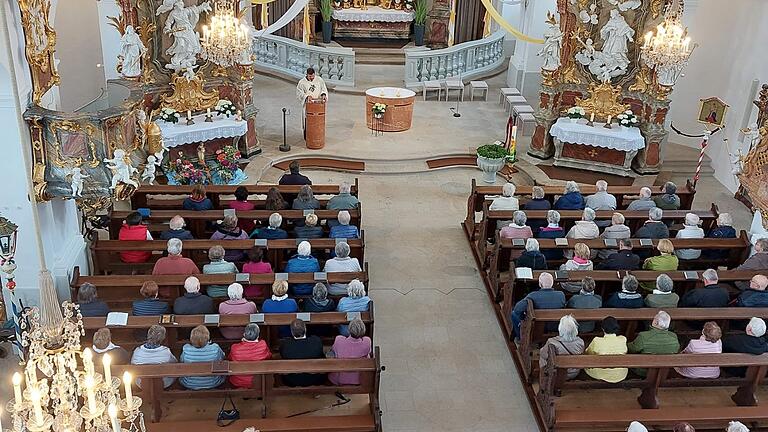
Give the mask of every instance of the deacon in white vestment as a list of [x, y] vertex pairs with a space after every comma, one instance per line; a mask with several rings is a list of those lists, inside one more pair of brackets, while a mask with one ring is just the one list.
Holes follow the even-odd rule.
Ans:
[[296, 94], [298, 99], [302, 105], [302, 121], [304, 132], [304, 137], [306, 140], [306, 111], [305, 107], [306, 103], [311, 102], [319, 101], [323, 103], [327, 102], [327, 95], [328, 93], [326, 85], [323, 79], [315, 74], [315, 70], [312, 68], [308, 68], [306, 72], [306, 76], [299, 81]]

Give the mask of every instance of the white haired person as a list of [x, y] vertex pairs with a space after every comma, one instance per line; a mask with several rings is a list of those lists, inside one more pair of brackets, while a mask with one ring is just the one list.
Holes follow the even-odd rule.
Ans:
[[[680, 344], [677, 335], [668, 329], [671, 323], [671, 317], [666, 311], [659, 311], [655, 316], [649, 330], [638, 333], [634, 341], [627, 343], [628, 353], [645, 354], [677, 354], [680, 350]], [[644, 369], [633, 369], [634, 372], [641, 376], [645, 377], [648, 371]]]
[[527, 238], [525, 246], [525, 252], [515, 260], [516, 267], [527, 267], [536, 270], [547, 270], [547, 262], [545, 257], [540, 250], [539, 241], [533, 238]]
[[[726, 336], [722, 339], [722, 349], [723, 353], [742, 353], [758, 355], [768, 352], [768, 342], [765, 337], [766, 331], [766, 324], [764, 320], [757, 317], [752, 317], [746, 327], [745, 333]], [[723, 369], [731, 375], [743, 377], [746, 372], [746, 367]]]
[[[628, 239], [631, 237], [631, 230], [625, 223], [625, 218], [623, 214], [617, 212], [612, 214], [611, 225], [606, 227], [600, 237], [604, 239], [613, 239], [617, 240]], [[601, 249], [598, 253], [599, 257], [604, 260], [618, 251], [614, 249]]]
[[[152, 275], [189, 275], [200, 274], [200, 270], [196, 264], [189, 258], [182, 256], [183, 244], [182, 240], [177, 238], [172, 238], [167, 241], [166, 247], [168, 255], [157, 260], [153, 268]], [[161, 290], [161, 296], [169, 297], [171, 293], [166, 290]]]
[[188, 230], [184, 229], [185, 225], [185, 220], [179, 215], [174, 215], [169, 222], [169, 229], [160, 233], [160, 240], [169, 240], [173, 238], [184, 240], [190, 240], [194, 239], [192, 233]]
[[[704, 230], [698, 225], [701, 223], [699, 216], [693, 213], [687, 213], [685, 217], [684, 228], [678, 231], [675, 238], [692, 239], [704, 239]], [[694, 260], [700, 258], [701, 254], [701, 250], [697, 249], [678, 249], [676, 252], [677, 257], [682, 260]]]
[[561, 309], [565, 308], [565, 294], [561, 291], [554, 290], [554, 278], [550, 272], [542, 272], [538, 279], [539, 289], [529, 293], [522, 299], [516, 303], [510, 315], [510, 319], [513, 324], [514, 333], [516, 337], [520, 337], [520, 325], [525, 317], [527, 309], [527, 299], [532, 300], [535, 309]]
[[[226, 214], [215, 226], [216, 229], [210, 238], [210, 240], [244, 240], [249, 238], [249, 234], [240, 227], [238, 217], [233, 214]], [[227, 248], [224, 259], [231, 262], [242, 261], [246, 258], [246, 251], [238, 249]]]
[[339, 184], [339, 194], [329, 199], [327, 203], [326, 208], [330, 210], [347, 210], [356, 208], [359, 204], [358, 198], [352, 195], [351, 192], [352, 187], [351, 183], [347, 181], [344, 181]]
[[596, 210], [616, 210], [617, 206], [617, 202], [615, 197], [607, 192], [608, 184], [605, 180], [598, 180], [595, 185], [596, 189], [596, 193], [586, 197], [585, 202], [586, 207]]
[[597, 239], [600, 235], [600, 231], [595, 222], [596, 215], [594, 210], [590, 208], [585, 208], [583, 211], [581, 220], [577, 220], [572, 228], [570, 229], [566, 235], [567, 238], [578, 239], [578, 240], [585, 239]]
[[[552, 204], [545, 197], [545, 191], [543, 187], [539, 186], [533, 186], [531, 196], [532, 198], [522, 205], [522, 209], [527, 211], [530, 210], [536, 210], [547, 211], [551, 210]], [[542, 228], [547, 226], [548, 220], [541, 218], [543, 219], [532, 219], [528, 220], [528, 224], [536, 236]]]
[[[706, 238], [737, 238], [737, 233], [733, 226], [733, 221], [732, 216], [728, 213], [719, 213], [716, 223], [718, 225], [707, 233]], [[724, 259], [728, 257], [731, 252], [727, 249], [707, 249], [702, 251], [703, 258], [715, 260], [716, 259]]]
[[[565, 230], [559, 225], [561, 217], [560, 213], [555, 210], [549, 210], [547, 213], [547, 225], [539, 229], [535, 236], [541, 239], [552, 239], [565, 237]], [[545, 249], [543, 252], [544, 256], [549, 260], [558, 260], [563, 258], [563, 249]]]
[[[327, 273], [342, 272], [360, 272], [363, 271], [357, 258], [350, 257], [351, 249], [347, 242], [339, 242], [335, 247], [335, 257], [330, 259], [326, 260], [323, 271]], [[347, 283], [331, 283], [329, 289], [329, 293], [333, 295], [342, 295], [347, 293]]]
[[730, 421], [728, 426], [726, 430], [726, 432], [750, 432], [750, 430], [747, 426], [742, 423], [738, 421]]
[[[735, 270], [768, 270], [768, 238], [760, 238], [754, 242], [753, 251], [754, 249], [754, 254], [748, 258], [745, 262], [738, 266]], [[744, 281], [740, 281], [735, 284], [741, 291], [749, 289], [749, 283]]]
[[585, 207], [585, 200], [580, 192], [578, 184], [574, 181], [567, 181], [564, 188], [564, 193], [556, 201], [553, 208], [557, 210], [583, 210]]
[[[233, 362], [246, 361], [256, 361], [267, 360], [272, 357], [270, 349], [265, 340], [260, 338], [260, 329], [257, 323], [250, 323], [245, 327], [241, 341], [231, 345], [228, 359]], [[252, 384], [253, 375], [233, 375], [229, 377], [230, 383], [237, 388], [252, 388]]]
[[214, 309], [213, 300], [208, 296], [200, 293], [200, 282], [197, 277], [191, 276], [185, 280], [184, 284], [185, 294], [175, 299], [173, 310], [176, 315], [193, 315], [214, 314]]
[[649, 219], [644, 222], [643, 226], [638, 229], [635, 234], [635, 238], [649, 238], [654, 239], [669, 238], [669, 229], [662, 219], [663, 217], [663, 210], [657, 207], [649, 209]]
[[518, 210], [513, 213], [513, 221], [500, 230], [500, 238], [517, 239], [527, 239], [534, 236], [530, 227], [526, 225], [527, 219], [525, 212]]
[[[312, 273], [320, 271], [318, 259], [311, 255], [311, 244], [307, 241], [302, 241], [297, 248], [297, 254], [290, 258], [287, 263], [284, 272], [289, 273]], [[312, 294], [313, 284], [309, 283], [304, 283], [300, 284], [292, 284], [291, 291], [294, 295], [307, 295]]]
[[[354, 279], [348, 284], [347, 291], [347, 296], [340, 299], [337, 306], [337, 312], [361, 312], [368, 311], [371, 300], [366, 294], [365, 286], [359, 279]], [[347, 337], [349, 334], [347, 326], [340, 326], [339, 329], [340, 334]]]
[[727, 307], [730, 301], [730, 296], [728, 290], [723, 286], [719, 285], [719, 276], [716, 270], [712, 269], [707, 269], [701, 273], [701, 277], [704, 286], [689, 290], [684, 294], [679, 303], [680, 307], [693, 308], [698, 308]]
[[507, 182], [502, 187], [502, 196], [494, 198], [489, 207], [490, 210], [509, 210], [513, 211], [519, 209], [519, 200], [514, 195], [516, 191], [516, 186], [512, 183]]
[[[257, 307], [254, 303], [243, 298], [244, 287], [239, 283], [233, 283], [228, 286], [227, 291], [229, 299], [219, 304], [218, 310], [220, 315], [248, 315], [257, 313]], [[239, 339], [243, 337], [244, 327], [231, 327], [223, 326], [219, 328], [222, 336], [228, 339]]]
[[639, 192], [639, 198], [631, 202], [627, 207], [627, 211], [647, 211], [656, 206], [652, 198], [652, 190], [648, 187], [642, 187]]
[[351, 219], [350, 213], [346, 210], [338, 211], [337, 219], [339, 224], [330, 228], [330, 238], [338, 238], [355, 239], [359, 238], [359, 231], [357, 227], [350, 225]]
[[269, 218], [268, 226], [264, 228], [260, 228], [256, 229], [251, 233], [250, 238], [267, 239], [284, 239], [288, 238], [288, 233], [284, 229], [280, 228], [282, 224], [283, 220], [282, 216], [278, 213], [272, 213]]
[[[565, 315], [560, 319], [558, 327], [558, 336], [549, 338], [539, 351], [539, 368], [543, 371], [548, 359], [550, 346], [554, 347], [557, 355], [576, 355], [583, 354], [585, 347], [585, 343], [583, 339], [578, 336], [579, 326], [575, 318], [571, 315]], [[579, 374], [580, 369], [576, 368], [572, 368], [567, 370], [567, 379], [573, 379]]]

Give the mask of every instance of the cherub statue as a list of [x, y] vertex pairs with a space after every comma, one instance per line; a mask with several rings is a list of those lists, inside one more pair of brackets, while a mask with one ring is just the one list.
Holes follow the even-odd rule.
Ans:
[[148, 184], [153, 185], [155, 178], [156, 167], [161, 165], [161, 164], [154, 155], [149, 155], [147, 158], [147, 162], [141, 177], [141, 180], [147, 181]]
[[90, 177], [82, 172], [81, 168], [77, 167], [73, 167], [71, 176], [72, 176], [71, 182], [72, 197], [82, 197], [83, 186], [84, 184], [84, 179]]
[[197, 148], [197, 155], [199, 163], [204, 164], [205, 164], [205, 147], [204, 143], [200, 143]]
[[111, 159], [104, 159], [104, 162], [112, 165], [105, 165], [114, 172], [113, 173], [110, 189], [115, 189], [118, 183], [123, 183], [131, 185], [137, 188], [139, 184], [131, 178], [132, 174], [138, 172], [138, 170], [132, 166], [126, 160], [126, 154], [124, 150], [120, 149], [116, 149], [114, 152], [114, 157]]

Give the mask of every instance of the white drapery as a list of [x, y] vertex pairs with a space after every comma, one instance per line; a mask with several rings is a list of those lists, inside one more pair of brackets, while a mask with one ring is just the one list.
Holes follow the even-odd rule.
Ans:
[[260, 30], [253, 30], [252, 33], [254, 39], [265, 35], [272, 34], [285, 26], [295, 19], [301, 12], [302, 14], [304, 8], [307, 4], [309, 0], [295, 0], [295, 1], [283, 16], [282, 16], [271, 25], [264, 29]]
[[550, 134], [562, 142], [581, 144], [630, 152], [639, 150], [645, 147], [645, 141], [638, 128], [632, 127], [623, 130], [619, 125], [613, 124], [611, 129], [604, 128], [602, 123], [595, 123], [594, 127], [586, 126], [584, 119], [577, 123], [573, 123], [568, 119], [560, 117], [550, 130]]

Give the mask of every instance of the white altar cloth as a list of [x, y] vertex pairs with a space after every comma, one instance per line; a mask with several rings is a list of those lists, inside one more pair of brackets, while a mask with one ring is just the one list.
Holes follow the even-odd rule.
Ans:
[[576, 123], [571, 122], [569, 118], [560, 118], [552, 126], [550, 130], [550, 134], [562, 142], [587, 145], [612, 149], [628, 152], [636, 151], [645, 148], [645, 141], [638, 128], [632, 127], [625, 129], [617, 124], [613, 124], [611, 129], [604, 128], [604, 123], [594, 123], [594, 127], [586, 126], [586, 119], [581, 119]]
[[213, 116], [213, 122], [205, 122], [205, 113], [192, 116], [195, 123], [192, 125], [187, 125], [185, 115], [175, 124], [157, 120], [156, 123], [160, 128], [163, 138], [163, 142], [166, 147], [170, 148], [190, 143], [205, 142], [219, 138], [239, 137], [247, 134], [247, 122], [243, 120], [237, 121], [234, 116], [227, 118], [223, 115]]
[[332, 18], [336, 20], [343, 21], [368, 22], [408, 22], [413, 21], [415, 15], [413, 11], [386, 9], [376, 6], [370, 6], [367, 10], [355, 9], [337, 9], [332, 12]]
[[403, 99], [415, 96], [415, 92], [411, 90], [402, 88], [392, 87], [377, 87], [366, 90], [365, 94], [368, 96], [391, 99]]

